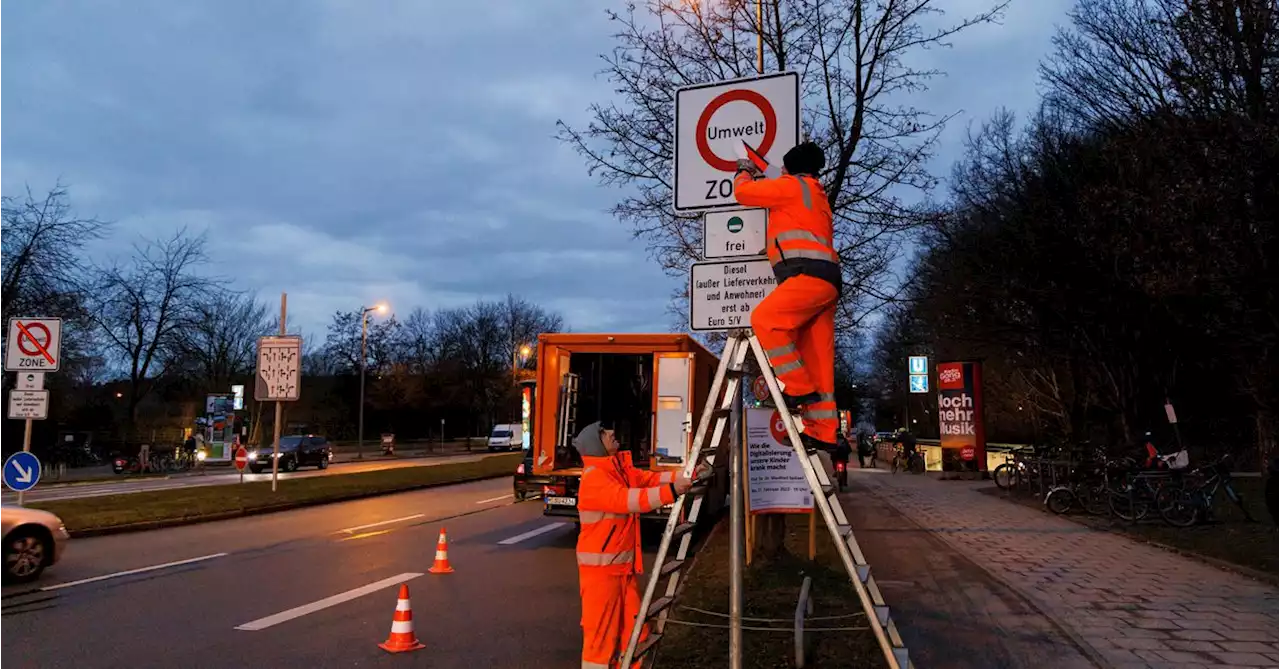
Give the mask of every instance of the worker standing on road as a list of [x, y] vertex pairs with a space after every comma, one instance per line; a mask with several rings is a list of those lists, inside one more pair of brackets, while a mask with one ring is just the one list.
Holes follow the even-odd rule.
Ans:
[[758, 179], [762, 168], [749, 159], [739, 160], [734, 189], [737, 201], [744, 206], [768, 208], [766, 251], [778, 285], [752, 312], [751, 325], [767, 355], [783, 389], [787, 407], [793, 411], [802, 410], [802, 439], [809, 449], [833, 450], [839, 423], [834, 393], [835, 313], [843, 282], [838, 258], [833, 245], [833, 215], [818, 176], [826, 164], [822, 149], [810, 141], [793, 148], [783, 156], [785, 171], [778, 179]]
[[640, 606], [636, 575], [642, 572], [639, 515], [672, 503], [692, 486], [691, 481], [677, 472], [654, 473], [632, 467], [630, 452], [620, 452], [612, 424], [597, 422], [584, 427], [573, 442], [582, 458], [584, 467], [579, 487], [578, 510], [581, 526], [577, 546], [584, 641], [582, 660], [582, 669], [612, 669], [618, 667], [619, 655], [629, 640]]

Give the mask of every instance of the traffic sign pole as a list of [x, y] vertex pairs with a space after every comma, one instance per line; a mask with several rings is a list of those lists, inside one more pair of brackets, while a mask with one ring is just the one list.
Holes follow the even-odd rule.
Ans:
[[[32, 429], [32, 419], [26, 419], [25, 424], [23, 444], [23, 452], [30, 452]], [[19, 506], [23, 506], [24, 496], [24, 491], [19, 490], [17, 495], [18, 499], [17, 502]]]
[[[273, 430], [272, 486], [273, 493], [277, 490], [282, 415], [282, 402], [278, 399], [275, 404], [275, 412]], [[279, 334], [283, 336], [286, 332], [287, 304], [287, 293], [281, 292], [281, 306], [279, 326]]]

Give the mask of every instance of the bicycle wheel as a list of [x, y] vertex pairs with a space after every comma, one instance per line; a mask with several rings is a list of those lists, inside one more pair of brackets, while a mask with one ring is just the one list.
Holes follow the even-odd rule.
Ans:
[[1135, 522], [1144, 518], [1150, 513], [1150, 503], [1136, 492], [1132, 494], [1128, 491], [1113, 491], [1109, 491], [1108, 500], [1110, 511], [1118, 517], [1126, 521]]
[[1018, 481], [1018, 473], [1016, 468], [1010, 463], [1005, 463], [998, 466], [991, 475], [998, 488], [1003, 490], [1007, 490], [1017, 485]]
[[1076, 501], [1075, 496], [1070, 488], [1060, 486], [1052, 489], [1047, 493], [1044, 499], [1044, 505], [1052, 512], [1056, 514], [1061, 515], [1068, 513], [1072, 508]]
[[895, 455], [891, 463], [891, 473], [895, 475], [898, 471], [900, 464], [900, 458]]
[[1161, 518], [1171, 526], [1183, 528], [1192, 526], [1196, 523], [1200, 515], [1200, 511], [1202, 494], [1198, 491], [1179, 487], [1163, 489], [1158, 493], [1157, 504]]
[[1077, 499], [1086, 512], [1091, 515], [1104, 515], [1109, 512], [1108, 503], [1108, 492], [1105, 484], [1080, 484], [1075, 491]]

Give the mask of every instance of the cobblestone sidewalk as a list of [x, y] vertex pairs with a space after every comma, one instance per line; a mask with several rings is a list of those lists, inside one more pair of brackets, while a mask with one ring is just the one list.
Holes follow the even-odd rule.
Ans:
[[922, 476], [889, 474], [881, 470], [852, 470], [849, 474], [901, 512], [1007, 582], [1067, 628], [1109, 665], [1121, 669], [1148, 667], [1187, 669], [1279, 666], [1276, 588], [1113, 533], [1090, 529], [1069, 520], [976, 492], [991, 482], [936, 481]]

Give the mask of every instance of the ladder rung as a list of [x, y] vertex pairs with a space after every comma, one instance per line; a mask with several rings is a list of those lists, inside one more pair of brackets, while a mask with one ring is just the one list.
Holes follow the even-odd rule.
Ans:
[[704, 484], [699, 484], [691, 487], [686, 494], [692, 497], [700, 496], [706, 493], [708, 489], [708, 486]]
[[831, 500], [832, 495], [836, 489], [836, 485], [829, 483], [821, 486], [823, 496], [828, 498], [828, 501], [834, 504], [835, 502]]
[[663, 636], [662, 634], [650, 633], [647, 637], [638, 647], [632, 659], [638, 659], [644, 656], [649, 651], [656, 647]]
[[731, 415], [732, 410], [729, 408], [717, 408], [712, 411], [713, 418], [728, 417]]
[[674, 598], [665, 596], [655, 601], [654, 601], [647, 611], [646, 618], [651, 619], [673, 604], [674, 602]]
[[674, 528], [671, 535], [673, 540], [691, 532], [696, 527], [696, 523], [686, 522], [678, 525]]
[[741, 378], [745, 373], [745, 369], [734, 369], [730, 368], [725, 370], [725, 374], [726, 378]]
[[659, 572], [659, 576], [665, 576], [681, 568], [684, 564], [685, 560], [673, 559], [662, 566]]

